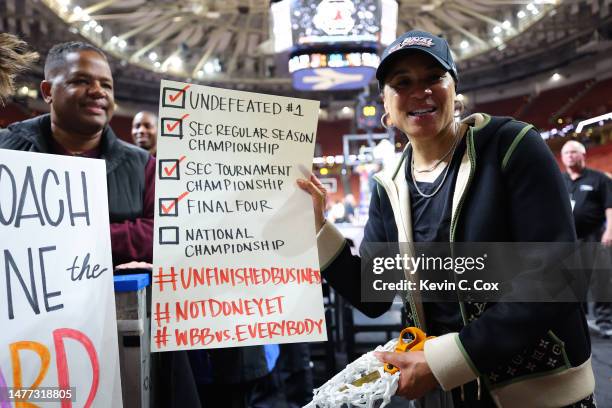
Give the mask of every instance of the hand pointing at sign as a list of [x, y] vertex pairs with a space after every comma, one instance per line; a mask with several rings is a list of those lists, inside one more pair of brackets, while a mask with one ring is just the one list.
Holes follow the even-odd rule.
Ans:
[[299, 187], [310, 194], [313, 202], [316, 231], [318, 233], [324, 225], [325, 221], [324, 211], [326, 206], [327, 192], [325, 188], [319, 180], [313, 175], [311, 175], [309, 180], [303, 179], [298, 179], [297, 183]]

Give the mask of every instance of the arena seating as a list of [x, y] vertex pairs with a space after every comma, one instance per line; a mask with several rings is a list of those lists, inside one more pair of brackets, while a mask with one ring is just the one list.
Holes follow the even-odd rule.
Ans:
[[587, 80], [561, 87], [550, 89], [543, 91], [531, 99], [527, 107], [517, 118], [532, 124], [541, 130], [547, 130], [555, 125], [551, 122], [555, 113], [573, 96], [580, 92], [588, 84]]
[[493, 115], [512, 116], [516, 118], [535, 125], [539, 130], [547, 130], [558, 126], [556, 119], [561, 117], [565, 123], [588, 118], [612, 111], [612, 78], [602, 80], [590, 79], [568, 85], [546, 90], [534, 96], [524, 95], [476, 104], [469, 112], [485, 112]]
[[492, 115], [505, 116], [511, 116], [515, 117], [523, 106], [525, 105], [528, 99], [528, 95], [521, 95], [514, 97], [498, 100], [491, 102], [479, 103], [471, 110], [474, 112], [484, 112]]
[[612, 111], [612, 77], [604, 80], [596, 82], [589, 90], [578, 98], [562, 113], [563, 117], [569, 117], [573, 119], [583, 119], [595, 116]]

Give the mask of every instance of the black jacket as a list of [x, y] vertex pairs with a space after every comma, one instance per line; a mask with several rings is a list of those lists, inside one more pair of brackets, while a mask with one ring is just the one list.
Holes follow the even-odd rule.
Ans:
[[[459, 333], [451, 333], [426, 342], [425, 357], [440, 385], [447, 391], [480, 377], [499, 406], [536, 407], [564, 406], [583, 399], [594, 391], [594, 379], [590, 362], [590, 342], [585, 320], [579, 303], [491, 303], [461, 302], [461, 311], [465, 325]], [[470, 126], [466, 135], [466, 149], [455, 184], [450, 236], [452, 242], [572, 242], [576, 239], [569, 202], [561, 174], [552, 154], [540, 136], [530, 125], [507, 118], [474, 115], [467, 120]], [[364, 233], [364, 242], [411, 242], [410, 205], [404, 166], [409, 164], [402, 160], [398, 167], [375, 176], [378, 186], [373, 190], [368, 221]], [[352, 256], [349, 249], [333, 226], [326, 223], [318, 237], [321, 267], [325, 278], [354, 305], [371, 317], [379, 315], [388, 310], [389, 304], [360, 302], [360, 259]], [[426, 317], [418, 300], [409, 296], [406, 303], [413, 325], [422, 326]]]
[[[143, 210], [143, 196], [145, 188], [144, 169], [149, 159], [149, 154], [143, 150], [118, 139], [110, 127], [106, 127], [102, 136], [101, 157], [106, 163], [110, 223], [114, 223], [141, 217]], [[6, 129], [0, 131], [0, 148], [23, 151], [46, 153], [52, 153], [51, 142], [51, 128], [50, 115], [46, 114], [25, 121], [12, 124]]]

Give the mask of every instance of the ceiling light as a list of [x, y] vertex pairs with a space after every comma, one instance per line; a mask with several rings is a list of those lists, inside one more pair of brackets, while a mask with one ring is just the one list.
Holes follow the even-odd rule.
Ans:
[[494, 38], [493, 36], [493, 41], [497, 44], [501, 44], [502, 41], [500, 37], [499, 36], [495, 36]]
[[204, 66], [203, 68], [205, 73], [209, 75], [213, 74], [215, 72], [215, 68], [213, 63], [211, 62], [207, 62]]
[[158, 57], [157, 53], [155, 52], [150, 52], [148, 55], [149, 59], [154, 62], [155, 61], [157, 61]]
[[197, 70], [197, 75], [200, 79], [201, 78], [204, 76], [204, 71], [200, 70], [198, 72]]
[[522, 10], [521, 10], [517, 13], [517, 17], [520, 19], [521, 19], [525, 17], [526, 17], [526, 13]]
[[128, 43], [124, 40], [120, 40], [118, 46], [122, 49], [126, 48], [127, 44]]
[[344, 106], [342, 109], [342, 113], [347, 114], [351, 113], [351, 108], [347, 106]]
[[535, 7], [533, 3], [529, 3], [526, 7], [527, 10], [532, 11], [536, 8]]
[[111, 44], [116, 44], [119, 40], [117, 36], [112, 36], [110, 40]]
[[506, 20], [502, 23], [502, 27], [505, 29], [507, 29], [511, 28], [511, 24], [510, 21]]
[[500, 26], [496, 26], [493, 28], [493, 32], [496, 34], [502, 33], [501, 32], [502, 30]]
[[553, 81], [557, 81], [561, 79], [562, 78], [560, 74], [556, 73], [555, 73], [551, 76], [551, 80]]
[[183, 62], [181, 58], [175, 55], [170, 57], [169, 57], [167, 61], [167, 65], [168, 65], [173, 69], [178, 70], [182, 68], [182, 66]]
[[154, 64], [155, 68], [159, 68], [161, 65], [162, 64], [158, 61], [157, 60]]
[[95, 27], [95, 32], [99, 34], [103, 32], [103, 27], [99, 25]]
[[205, 10], [204, 5], [202, 4], [194, 4], [192, 7], [192, 12], [197, 15], [201, 15]]
[[462, 42], [461, 40], [460, 46], [462, 49], [466, 49], [469, 48], [470, 45], [468, 41], [467, 40], [463, 40]]

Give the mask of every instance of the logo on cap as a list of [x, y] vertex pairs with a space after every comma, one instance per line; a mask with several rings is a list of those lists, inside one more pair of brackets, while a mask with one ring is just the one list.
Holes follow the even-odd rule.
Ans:
[[425, 47], [429, 48], [435, 45], [432, 39], [428, 37], [422, 37], [417, 36], [413, 37], [408, 37], [403, 40], [399, 43], [394, 45], [389, 51], [388, 54], [390, 54], [399, 49], [406, 47], [415, 45], [418, 46]]
[[427, 48], [434, 46], [433, 40], [431, 38], [427, 37], [420, 37], [416, 36], [418, 37], [408, 37], [403, 40], [400, 44], [400, 48], [411, 46], [415, 45], [425, 47], [429, 47]]

